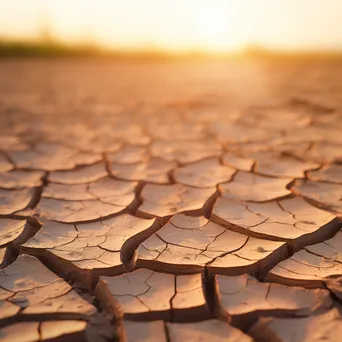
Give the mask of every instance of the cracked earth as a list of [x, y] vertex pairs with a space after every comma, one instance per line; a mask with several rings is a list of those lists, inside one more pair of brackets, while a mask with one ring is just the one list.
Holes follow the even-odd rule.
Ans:
[[342, 83], [339, 73], [340, 62], [266, 62], [258, 61], [146, 63], [142, 62], [2, 60], [0, 67], [0, 341], [171, 342], [195, 341], [292, 342], [339, 341], [342, 325]]

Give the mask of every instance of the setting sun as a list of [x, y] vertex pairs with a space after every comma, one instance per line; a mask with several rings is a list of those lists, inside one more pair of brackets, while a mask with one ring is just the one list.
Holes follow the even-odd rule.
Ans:
[[200, 8], [194, 11], [196, 30], [198, 34], [200, 48], [214, 52], [218, 52], [223, 51], [228, 48], [234, 50], [242, 47], [247, 42], [240, 38], [237, 28], [238, 28], [238, 19], [231, 14], [223, 13], [221, 11], [209, 8]]

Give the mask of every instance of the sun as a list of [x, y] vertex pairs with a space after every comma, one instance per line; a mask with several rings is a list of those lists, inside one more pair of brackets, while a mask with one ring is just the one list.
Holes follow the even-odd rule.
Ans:
[[214, 37], [226, 31], [227, 27], [226, 26], [226, 21], [223, 16], [216, 12], [217, 13], [213, 12], [209, 13], [205, 13], [202, 18], [201, 21], [202, 33], [210, 37]]
[[232, 15], [230, 16], [218, 10], [213, 10], [213, 8], [209, 8], [206, 10], [202, 9], [198, 9], [195, 13], [196, 34], [199, 45], [205, 50], [215, 52], [223, 52], [229, 50], [239, 49], [244, 43], [239, 34], [239, 24], [237, 19]]

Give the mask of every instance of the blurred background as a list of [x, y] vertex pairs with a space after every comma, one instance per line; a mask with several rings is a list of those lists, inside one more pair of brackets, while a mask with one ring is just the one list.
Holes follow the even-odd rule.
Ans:
[[5, 56], [45, 54], [111, 54], [115, 55], [126, 54], [185, 55], [189, 54], [220, 55], [243, 53], [312, 53], [339, 54], [342, 50], [342, 0], [336, 0], [214, 0], [98, 0], [94, 1], [76, 0], [0, 0], [0, 55]]

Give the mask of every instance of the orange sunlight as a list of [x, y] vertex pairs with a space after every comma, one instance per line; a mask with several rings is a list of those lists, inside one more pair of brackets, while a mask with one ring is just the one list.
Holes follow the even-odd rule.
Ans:
[[72, 0], [13, 0], [0, 2], [0, 39], [40, 39], [47, 36], [64, 43], [88, 43], [120, 50], [157, 50], [175, 52], [184, 52], [199, 51], [219, 53], [239, 50], [250, 44], [279, 49], [331, 49], [342, 48], [342, 23], [338, 15], [342, 12], [342, 2], [338, 0], [324, 2], [317, 0], [201, 0], [170, 1], [166, 0], [100, 0], [94, 1]]

